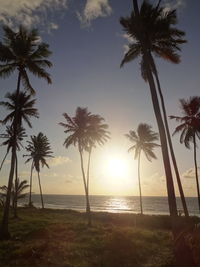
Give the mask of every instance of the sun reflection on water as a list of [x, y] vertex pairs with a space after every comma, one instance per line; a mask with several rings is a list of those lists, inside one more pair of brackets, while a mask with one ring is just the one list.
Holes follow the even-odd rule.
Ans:
[[133, 208], [132, 206], [131, 208], [127, 200], [128, 199], [123, 198], [115, 197], [117, 198], [113, 197], [108, 200], [107, 201], [106, 205], [108, 210], [110, 211], [108, 212], [113, 212], [120, 211], [118, 212], [125, 211], [130, 212]]

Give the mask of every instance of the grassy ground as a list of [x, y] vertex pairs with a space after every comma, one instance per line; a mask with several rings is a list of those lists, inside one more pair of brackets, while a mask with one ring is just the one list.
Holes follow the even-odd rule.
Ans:
[[170, 267], [175, 266], [174, 262], [172, 246], [172, 240], [170, 232], [170, 222], [168, 216], [142, 216], [130, 214], [93, 213], [93, 224], [91, 228], [87, 228], [85, 214], [73, 211], [28, 209], [22, 207], [19, 211], [19, 219], [10, 219], [10, 229], [12, 236], [12, 240], [0, 242], [0, 266], [18, 266], [22, 267], [31, 266], [43, 267], [48, 266], [93, 267], [97, 266], [102, 267], [131, 267], [144, 266], [153, 267], [166, 266]]

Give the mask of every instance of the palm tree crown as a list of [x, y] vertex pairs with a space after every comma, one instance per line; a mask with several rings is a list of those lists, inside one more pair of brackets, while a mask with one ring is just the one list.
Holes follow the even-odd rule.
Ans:
[[26, 148], [27, 152], [29, 152], [29, 154], [24, 156], [29, 158], [26, 161], [26, 163], [32, 160], [33, 160], [33, 165], [38, 173], [39, 171], [40, 173], [40, 164], [42, 167], [47, 166], [49, 169], [49, 166], [46, 161], [46, 158], [54, 157], [50, 154], [54, 153], [51, 150], [50, 144], [47, 137], [42, 133], [41, 132], [36, 136], [31, 136], [31, 141], [28, 141], [28, 145]]
[[[6, 126], [6, 132], [4, 134], [0, 134], [0, 138], [7, 139], [1, 143], [1, 146], [7, 146], [7, 152], [9, 152], [11, 148], [14, 144], [13, 135], [14, 135], [13, 131], [13, 127], [11, 126]], [[20, 126], [17, 130], [17, 140], [16, 144], [17, 150], [20, 150], [20, 147], [22, 147], [21, 141], [26, 137], [27, 137], [26, 132], [25, 134], [25, 129], [21, 127]]]
[[[147, 80], [146, 69], [146, 63], [144, 59], [143, 47], [145, 43], [145, 49], [151, 52], [157, 56], [174, 63], [179, 63], [180, 59], [179, 55], [177, 53], [180, 49], [180, 45], [186, 42], [186, 40], [182, 39], [185, 34], [184, 32], [179, 30], [173, 26], [177, 23], [177, 18], [175, 10], [167, 11], [163, 8], [158, 5], [154, 7], [149, 3], [147, 1], [143, 1], [139, 12], [139, 16], [134, 12], [132, 12], [130, 17], [123, 17], [119, 20], [124, 29], [127, 34], [132, 38], [132, 42], [129, 46], [129, 50], [125, 55], [121, 63], [121, 66], [135, 59], [139, 56], [142, 56], [141, 61], [141, 72], [144, 79]], [[155, 73], [155, 65], [153, 61], [151, 63], [151, 70]]]
[[29, 31], [24, 26], [20, 26], [18, 31], [16, 32], [7, 26], [3, 26], [4, 33], [4, 37], [3, 42], [0, 42], [0, 60], [3, 64], [0, 65], [0, 76], [4, 78], [8, 76], [16, 70], [20, 72], [24, 87], [32, 93], [30, 94], [36, 93], [32, 86], [30, 82], [28, 77], [27, 70], [36, 76], [40, 78], [44, 78], [49, 83], [51, 83], [50, 75], [46, 72], [45, 68], [48, 67], [48, 68], [52, 66], [52, 64], [47, 58], [51, 55], [48, 44], [41, 42], [37, 30], [35, 29]]
[[154, 152], [153, 151], [154, 148], [159, 146], [161, 146], [155, 143], [159, 138], [157, 133], [153, 132], [150, 125], [141, 123], [138, 127], [137, 130], [137, 132], [131, 130], [126, 136], [134, 145], [129, 148], [129, 152], [133, 150], [135, 151], [134, 155], [135, 159], [138, 158], [138, 157], [142, 150], [149, 161], [151, 161], [151, 159], [156, 159], [156, 156]]
[[79, 107], [76, 109], [76, 113], [74, 117], [70, 117], [67, 113], [64, 113], [63, 115], [67, 122], [68, 123], [58, 123], [66, 129], [64, 132], [68, 134], [72, 134], [66, 138], [64, 142], [64, 146], [67, 148], [71, 145], [73, 144], [74, 146], [78, 145], [79, 149], [82, 151], [87, 147], [88, 139], [87, 131], [91, 117], [92, 116], [90, 112], [88, 112], [87, 108], [83, 108]]
[[196, 96], [192, 96], [194, 97], [190, 97], [188, 100], [182, 99], [180, 101], [180, 105], [182, 112], [182, 116], [170, 116], [171, 119], [175, 119], [176, 121], [181, 123], [180, 125], [176, 127], [174, 133], [172, 134], [176, 134], [181, 132], [180, 138], [180, 142], [185, 144], [186, 148], [190, 148], [190, 143], [193, 142], [193, 137], [196, 136], [200, 139], [200, 97]]
[[105, 120], [99, 115], [91, 115], [90, 118], [88, 125], [87, 132], [88, 140], [87, 142], [89, 147], [94, 147], [97, 145], [95, 144], [102, 145], [110, 138], [109, 135], [109, 131], [107, 131], [109, 125], [102, 123]]
[[32, 127], [29, 117], [34, 117], [38, 118], [39, 116], [37, 109], [33, 107], [35, 106], [36, 99], [31, 99], [31, 95], [27, 95], [26, 92], [19, 92], [19, 94], [17, 97], [17, 91], [16, 91], [12, 93], [7, 93], [5, 97], [9, 100], [7, 101], [1, 101], [0, 104], [1, 105], [11, 112], [3, 119], [2, 123], [5, 124], [9, 121], [13, 123], [15, 116], [15, 112], [17, 108], [18, 112], [18, 118], [17, 127], [18, 127], [23, 124], [22, 123], [22, 119], [23, 120], [27, 123], [29, 127]]

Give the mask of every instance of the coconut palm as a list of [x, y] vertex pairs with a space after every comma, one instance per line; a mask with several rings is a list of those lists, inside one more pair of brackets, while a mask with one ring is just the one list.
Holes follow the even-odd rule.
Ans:
[[[8, 187], [6, 200], [4, 210], [2, 223], [0, 231], [0, 238], [4, 239], [9, 238], [8, 223], [9, 210], [12, 184], [10, 184], [11, 179], [13, 182], [14, 170], [16, 173], [16, 179], [17, 177], [17, 147], [18, 149], [17, 142], [17, 137], [19, 130], [22, 126], [22, 122], [26, 122], [30, 128], [32, 126], [30, 122], [30, 117], [34, 117], [38, 118], [39, 116], [37, 110], [34, 106], [37, 99], [31, 99], [31, 96], [26, 94], [25, 92], [20, 92], [14, 91], [16, 92], [6, 94], [7, 101], [0, 101], [0, 105], [6, 108], [10, 112], [2, 121], [3, 124], [10, 122], [13, 131], [12, 140], [11, 166], [8, 184]], [[16, 109], [18, 114], [16, 119]]]
[[[17, 32], [13, 31], [10, 27], [5, 26], [4, 28], [3, 26], [4, 34], [3, 42], [0, 42], [0, 62], [2, 63], [0, 66], [0, 77], [6, 78], [11, 75], [14, 71], [18, 71], [17, 88], [17, 102], [19, 97], [20, 87], [21, 81], [22, 81], [24, 88], [28, 90], [33, 94], [35, 92], [31, 84], [28, 75], [28, 71], [40, 78], [46, 79], [48, 83], [51, 83], [50, 75], [46, 72], [45, 67], [51, 67], [51, 62], [47, 60], [51, 53], [49, 50], [49, 46], [45, 43], [40, 43], [40, 38], [36, 29], [28, 31], [25, 27], [21, 26]], [[8, 183], [8, 192], [5, 205], [2, 223], [0, 231], [0, 239], [6, 239], [10, 237], [8, 229], [8, 223], [11, 189], [13, 180], [16, 158], [15, 160], [16, 150], [16, 146], [12, 146], [12, 150], [11, 165]], [[18, 125], [18, 109], [15, 110], [13, 123], [14, 135], [14, 139], [16, 139], [16, 134]]]
[[88, 127], [92, 116], [90, 112], [88, 112], [87, 108], [83, 108], [79, 107], [76, 109], [76, 113], [74, 117], [70, 117], [67, 113], [62, 114], [66, 120], [66, 123], [59, 123], [59, 125], [63, 126], [65, 129], [64, 133], [68, 134], [68, 136], [65, 140], [63, 145], [67, 148], [72, 145], [77, 146], [80, 155], [81, 167], [82, 174], [86, 200], [86, 212], [88, 216], [88, 224], [89, 226], [91, 222], [90, 213], [90, 205], [87, 187], [87, 183], [86, 176], [84, 168], [83, 157], [84, 150], [88, 148]]
[[[190, 216], [189, 215], [185, 199], [180, 177], [176, 160], [170, 133], [167, 118], [167, 113], [158, 75], [158, 73], [153, 55], [153, 54], [172, 63], [176, 64], [180, 62], [180, 56], [176, 53], [181, 50], [179, 46], [187, 41], [183, 39], [185, 33], [181, 31], [174, 27], [177, 23], [176, 11], [174, 10], [167, 12], [165, 12], [164, 8], [160, 7], [160, 0], [155, 8], [147, 2], [143, 2], [143, 12], [145, 15], [145, 21], [146, 19], [145, 27], [150, 26], [147, 30], [149, 35], [148, 39], [153, 44], [147, 48], [151, 51], [151, 56], [150, 60], [152, 73], [154, 74], [161, 102], [161, 104], [166, 131], [169, 147], [174, 168], [177, 180], [179, 190], [182, 202], [184, 212], [186, 217]], [[129, 50], [126, 54], [123, 60], [121, 65], [132, 60], [140, 54], [142, 57], [141, 66], [141, 70], [142, 76], [146, 82], [147, 80], [147, 74], [145, 69], [145, 65], [144, 58], [141, 51], [141, 47], [133, 43], [129, 46]], [[137, 10], [137, 1], [133, 1], [136, 6]]]
[[[149, 48], [151, 52], [151, 65], [152, 73], [154, 74], [161, 102], [161, 104], [166, 131], [169, 147], [174, 168], [177, 180], [179, 190], [182, 202], [184, 212], [186, 217], [190, 216], [189, 215], [185, 199], [180, 177], [177, 164], [170, 133], [168, 124], [167, 115], [164, 99], [162, 92], [155, 61], [153, 54], [163, 59], [176, 64], [180, 62], [180, 56], [176, 53], [181, 50], [179, 46], [187, 41], [183, 39], [185, 33], [181, 31], [174, 27], [177, 23], [176, 11], [174, 10], [167, 12], [165, 12], [164, 8], [160, 7], [160, 0], [155, 8], [147, 2], [144, 2], [143, 6], [142, 6], [146, 21], [145, 26], [149, 25], [149, 28], [147, 30], [150, 37], [149, 39], [152, 44]], [[123, 60], [121, 65], [132, 60], [135, 56], [142, 55], [141, 70], [142, 76], [146, 82], [147, 80], [147, 76], [145, 68], [144, 58], [142, 54], [141, 47], [137, 44], [133, 43], [129, 46], [129, 50], [126, 54]]]
[[[135, 59], [139, 56], [141, 56], [141, 64], [142, 76], [145, 77], [149, 84], [151, 96], [153, 104], [154, 111], [156, 118], [158, 126], [159, 131], [164, 165], [166, 177], [168, 196], [169, 207], [171, 218], [172, 216], [173, 229], [175, 229], [175, 225], [177, 216], [177, 208], [174, 187], [169, 156], [165, 129], [162, 117], [155, 84], [153, 76], [152, 57], [152, 48], [153, 46], [156, 54], [162, 54], [162, 50], [165, 50], [166, 54], [170, 54], [166, 52], [170, 49], [170, 53], [174, 53], [170, 48], [173, 46], [167, 42], [165, 36], [169, 37], [169, 33], [165, 35], [165, 29], [169, 30], [166, 20], [165, 15], [156, 17], [158, 7], [154, 8], [150, 4], [145, 1], [142, 3], [140, 11], [137, 4], [137, 0], [133, 0], [134, 10], [129, 17], [119, 19], [121, 24], [128, 35], [133, 38], [133, 43], [129, 45], [129, 50], [122, 61], [121, 66], [125, 63]], [[156, 24], [152, 24], [152, 19], [155, 18], [154, 23]], [[174, 47], [176, 43], [176, 41], [172, 42]], [[177, 41], [176, 34], [173, 38]], [[181, 31], [178, 35], [181, 36]], [[163, 38], [161, 36], [163, 32]], [[166, 12], [165, 14], [170, 13]]]
[[[7, 146], [6, 151], [6, 153], [1, 163], [0, 168], [0, 172], [1, 170], [3, 165], [13, 145], [13, 127], [11, 126], [6, 126], [6, 129], [4, 134], [0, 134], [0, 138], [6, 139], [5, 141], [1, 143], [1, 146]], [[27, 138], [26, 132], [25, 134], [25, 129], [23, 127], [19, 127], [17, 130], [17, 142], [16, 144], [18, 152], [22, 146], [23, 147], [21, 142], [26, 136]]]
[[[24, 192], [29, 186], [26, 180], [20, 181], [18, 177], [15, 181], [15, 183], [13, 183], [12, 188], [11, 194], [12, 206], [14, 212], [14, 216], [15, 218], [18, 217], [17, 212], [18, 199], [22, 199], [26, 197], [27, 193], [24, 193]], [[0, 189], [2, 191], [1, 194], [2, 198], [6, 198], [8, 188], [5, 184], [4, 186], [1, 186]]]
[[138, 127], [136, 132], [132, 130], [128, 134], [124, 135], [134, 144], [128, 150], [129, 152], [134, 151], [134, 158], [139, 160], [138, 161], [138, 180], [139, 188], [140, 200], [140, 204], [141, 214], [143, 214], [142, 195], [141, 187], [140, 172], [140, 168], [141, 152], [143, 152], [147, 159], [150, 161], [153, 159], [156, 159], [156, 155], [153, 151], [154, 148], [160, 146], [154, 142], [159, 139], [158, 134], [153, 131], [151, 126], [147, 124], [143, 123], [140, 123]]
[[87, 132], [87, 145], [86, 149], [88, 152], [88, 157], [87, 176], [87, 185], [88, 195], [89, 193], [89, 180], [90, 174], [89, 176], [91, 159], [92, 150], [98, 145], [103, 145], [110, 137], [109, 138], [109, 133], [107, 130], [109, 125], [102, 123], [105, 120], [99, 115], [92, 115], [89, 122]]
[[174, 132], [173, 135], [179, 133], [180, 133], [180, 144], [184, 143], [186, 147], [186, 148], [190, 149], [191, 147], [191, 143], [193, 143], [194, 153], [195, 175], [196, 179], [197, 191], [199, 210], [200, 212], [200, 192], [198, 176], [198, 172], [196, 154], [196, 150], [197, 146], [196, 141], [197, 138], [200, 139], [200, 97], [196, 96], [192, 96], [194, 97], [190, 97], [188, 100], [182, 99], [180, 99], [180, 105], [182, 113], [182, 116], [170, 116], [171, 119], [175, 119], [178, 122], [180, 122], [180, 125], [176, 127]]
[[31, 169], [30, 186], [30, 190], [29, 205], [31, 205], [31, 199], [32, 179], [32, 171], [35, 167], [36, 172], [37, 170], [40, 193], [41, 198], [42, 208], [44, 208], [44, 204], [42, 190], [40, 176], [40, 168], [45, 166], [49, 168], [49, 166], [46, 161], [46, 158], [54, 157], [50, 154], [54, 153], [51, 150], [50, 144], [48, 139], [44, 134], [40, 132], [37, 136], [31, 136], [31, 141], [28, 141], [28, 145], [27, 145], [26, 149], [29, 154], [23, 156], [28, 157], [28, 158], [25, 163], [32, 161]]

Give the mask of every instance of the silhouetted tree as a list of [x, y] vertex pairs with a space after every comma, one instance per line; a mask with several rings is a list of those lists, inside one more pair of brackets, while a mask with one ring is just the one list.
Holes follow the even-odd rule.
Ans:
[[31, 136], [31, 141], [28, 141], [28, 145], [26, 148], [27, 152], [29, 152], [29, 154], [23, 156], [28, 157], [28, 158], [25, 163], [32, 161], [31, 167], [30, 186], [29, 206], [33, 205], [32, 204], [31, 198], [32, 180], [32, 172], [34, 168], [37, 172], [41, 198], [42, 208], [44, 208], [44, 204], [42, 190], [40, 178], [40, 166], [43, 167], [45, 166], [49, 168], [49, 166], [46, 161], [46, 158], [49, 158], [54, 157], [50, 154], [54, 153], [51, 150], [50, 144], [48, 139], [44, 134], [40, 132], [37, 136]]
[[63, 113], [64, 118], [66, 119], [66, 123], [59, 123], [59, 125], [63, 126], [65, 129], [64, 133], [68, 134], [68, 136], [65, 140], [63, 145], [67, 148], [71, 145], [77, 146], [80, 155], [81, 167], [82, 174], [86, 200], [86, 212], [88, 216], [88, 225], [90, 225], [91, 224], [90, 207], [89, 197], [87, 187], [87, 180], [84, 168], [83, 154], [84, 152], [88, 147], [88, 129], [90, 121], [92, 116], [90, 112], [88, 112], [87, 108], [83, 108], [79, 107], [76, 109], [76, 113], [74, 117], [70, 117], [67, 113]]
[[105, 120], [99, 115], [91, 115], [90, 118], [87, 129], [87, 144], [86, 149], [88, 152], [88, 157], [87, 176], [87, 185], [88, 195], [89, 193], [89, 180], [90, 174], [89, 176], [90, 170], [90, 166], [92, 150], [98, 145], [103, 145], [110, 137], [109, 138], [109, 133], [107, 130], [109, 125], [102, 123]]
[[[1, 163], [0, 168], [0, 172], [5, 161], [8, 154], [9, 154], [11, 147], [12, 149], [13, 143], [13, 127], [11, 126], [6, 126], [6, 130], [4, 134], [0, 134], [0, 138], [6, 139], [5, 141], [1, 143], [1, 146], [7, 146], [6, 151], [6, 153]], [[17, 138], [16, 142], [17, 150], [19, 151], [21, 146], [22, 147], [23, 147], [21, 143], [22, 140], [26, 137], [27, 137], [26, 132], [25, 134], [25, 129], [21, 127], [20, 126], [17, 130]]]
[[[162, 39], [160, 38], [156, 39], [156, 35], [152, 35], [151, 29], [155, 26], [150, 24], [149, 17], [149, 9], [153, 9], [153, 7], [145, 1], [142, 4], [139, 11], [137, 0], [133, 1], [134, 7], [134, 11], [132, 12], [130, 17], [122, 18], [121, 17], [120, 22], [127, 34], [132, 37], [134, 41], [130, 45], [129, 50], [121, 64], [122, 65], [125, 63], [135, 59], [136, 57], [141, 56], [141, 69], [145, 71], [145, 76], [149, 84], [153, 106], [158, 126], [160, 137], [163, 159], [166, 177], [168, 197], [170, 215], [172, 219], [173, 229], [174, 234], [175, 232], [176, 221], [177, 215], [177, 208], [174, 187], [169, 157], [167, 141], [164, 124], [161, 113], [155, 84], [153, 76], [152, 61], [152, 54], [151, 47], [161, 45]], [[161, 16], [157, 21], [160, 21], [160, 26], [161, 26], [162, 18]], [[162, 32], [162, 28], [160, 27], [158, 33]], [[152, 14], [154, 17], [155, 15], [153, 12]], [[165, 48], [167, 49], [167, 44]]]
[[[51, 83], [50, 75], [46, 72], [45, 67], [51, 67], [52, 63], [46, 59], [51, 55], [48, 44], [40, 42], [40, 38], [36, 29], [28, 31], [24, 26], [20, 26], [18, 31], [13, 31], [10, 27], [5, 26], [4, 28], [3, 26], [4, 34], [3, 42], [0, 42], [0, 62], [2, 63], [0, 66], [0, 77], [6, 78], [11, 75], [14, 71], [18, 70], [18, 77], [16, 95], [17, 107], [18, 105], [18, 101], [20, 89], [21, 80], [25, 89], [30, 91], [33, 95], [34, 90], [30, 82], [27, 71], [40, 78], [44, 78], [49, 83]], [[12, 148], [11, 166], [8, 183], [8, 190], [0, 231], [0, 239], [6, 239], [10, 237], [8, 229], [8, 223], [10, 200], [11, 189], [12, 185], [15, 166], [16, 158], [16, 144]], [[17, 127], [18, 129], [19, 116], [18, 109], [16, 108], [14, 112], [13, 126], [14, 132], [14, 138], [16, 141]]]
[[196, 150], [197, 146], [196, 142], [196, 138], [200, 139], [200, 97], [196, 96], [192, 97], [191, 96], [188, 100], [182, 99], [180, 101], [180, 105], [182, 113], [182, 116], [170, 116], [171, 119], [175, 119], [176, 121], [181, 123], [180, 125], [176, 127], [174, 132], [173, 135], [179, 133], [180, 133], [180, 144], [184, 143], [186, 147], [186, 148], [190, 149], [190, 143], [193, 143], [194, 151], [194, 155], [195, 173], [197, 189], [198, 200], [199, 210], [200, 212], [200, 193], [198, 176], [198, 172], [196, 154]]
[[[14, 213], [14, 217], [16, 218], [18, 217], [17, 212], [18, 200], [24, 198], [28, 194], [23, 192], [29, 187], [26, 180], [20, 181], [19, 178], [17, 178], [12, 186], [11, 194], [12, 206]], [[3, 198], [6, 198], [8, 187], [4, 185], [5, 186], [1, 186], [0, 189], [2, 192], [0, 193]]]
[[158, 134], [152, 131], [151, 126], [147, 124], [142, 123], [138, 125], [137, 132], [131, 130], [130, 133], [125, 135], [134, 145], [129, 148], [128, 152], [134, 151], [134, 158], [139, 160], [138, 161], [138, 180], [139, 188], [140, 200], [140, 204], [141, 214], [143, 214], [142, 195], [141, 189], [140, 172], [140, 164], [141, 152], [143, 152], [147, 159], [150, 161], [153, 159], [156, 159], [156, 155], [153, 151], [154, 148], [160, 146], [154, 142], [159, 139]]
[[[16, 90], [15, 92], [11, 93], [7, 93], [5, 97], [9, 100], [5, 101], [0, 101], [0, 105], [6, 108], [10, 113], [3, 119], [2, 123], [5, 124], [9, 122], [11, 123], [12, 131], [13, 131], [12, 138], [12, 145], [11, 166], [11, 170], [16, 173], [16, 179], [17, 177], [17, 148], [18, 150], [17, 138], [19, 132], [22, 127], [22, 123], [23, 121], [27, 123], [29, 127], [33, 127], [32, 126], [30, 122], [30, 117], [34, 117], [38, 118], [38, 114], [37, 110], [34, 106], [36, 101], [36, 99], [31, 99], [31, 96], [26, 94], [25, 92], [19, 92], [19, 94], [18, 95]], [[8, 220], [10, 201], [11, 192], [9, 188], [10, 183], [9, 179], [8, 186], [7, 195], [4, 210], [2, 224], [0, 231], [0, 238], [5, 239], [9, 237], [8, 224]], [[18, 114], [17, 119], [15, 117], [16, 113], [16, 109]], [[16, 123], [15, 127], [14, 125], [14, 120]], [[16, 161], [12, 162], [13, 158]], [[8, 205], [7, 207], [8, 203], [9, 201], [9, 207]], [[12, 175], [12, 179], [13, 181], [13, 177]], [[12, 174], [12, 172], [9, 173]], [[14, 152], [14, 157], [13, 155]]]

